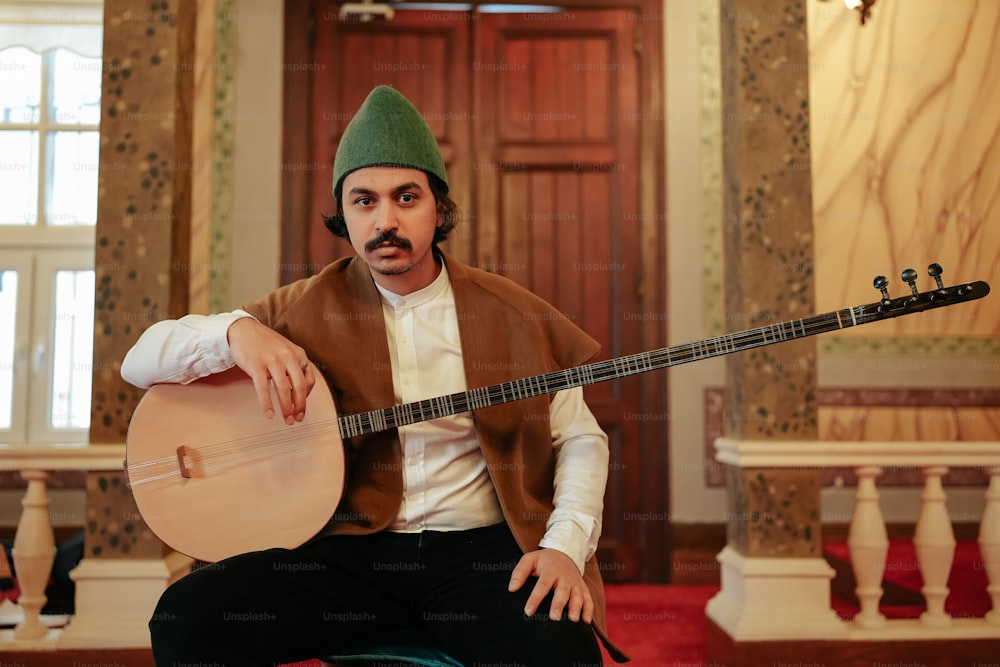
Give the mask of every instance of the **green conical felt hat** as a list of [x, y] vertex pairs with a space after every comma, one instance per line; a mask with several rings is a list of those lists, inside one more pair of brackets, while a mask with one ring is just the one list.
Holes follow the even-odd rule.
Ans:
[[437, 142], [424, 117], [404, 96], [394, 89], [383, 85], [375, 88], [369, 95], [343, 133], [334, 161], [333, 195], [340, 200], [343, 180], [351, 171], [372, 166], [396, 166], [420, 169], [438, 178], [447, 193], [448, 185], [444, 162]]

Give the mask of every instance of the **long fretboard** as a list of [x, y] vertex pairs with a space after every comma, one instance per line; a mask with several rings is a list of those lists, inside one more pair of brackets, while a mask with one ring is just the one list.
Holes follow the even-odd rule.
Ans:
[[948, 287], [941, 286], [937, 289], [919, 294], [911, 283], [912, 295], [890, 299], [883, 289], [884, 298], [878, 302], [765, 326], [695, 342], [617, 358], [489, 386], [357, 414], [338, 416], [339, 430], [344, 439], [551, 393], [768, 345], [852, 327], [981, 298], [990, 292], [989, 284], [979, 281]]

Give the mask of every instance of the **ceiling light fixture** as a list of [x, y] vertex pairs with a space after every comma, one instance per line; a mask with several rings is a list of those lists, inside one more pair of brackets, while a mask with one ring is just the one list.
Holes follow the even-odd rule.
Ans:
[[860, 22], [863, 26], [871, 17], [871, 10], [877, 0], [844, 0], [844, 3], [847, 8], [855, 10], [859, 13]]
[[363, 0], [360, 2], [349, 2], [341, 5], [339, 15], [342, 20], [351, 18], [355, 18], [363, 22], [367, 22], [377, 17], [387, 20], [391, 20], [394, 16], [394, 11], [393, 7], [387, 4], [377, 4], [372, 0]]

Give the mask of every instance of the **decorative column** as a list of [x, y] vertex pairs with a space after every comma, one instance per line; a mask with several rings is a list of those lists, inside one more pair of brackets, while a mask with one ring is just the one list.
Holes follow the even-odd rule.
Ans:
[[[125, 0], [105, 0], [104, 59], [96, 262], [95, 356], [90, 437], [91, 443], [125, 443], [129, 417], [143, 393], [120, 379], [120, 363], [130, 346], [149, 325], [161, 319], [178, 317], [191, 311], [191, 289], [204, 294], [208, 234], [192, 231], [193, 201], [199, 196], [193, 180], [211, 177], [211, 144], [207, 156], [196, 152], [194, 128], [205, 87], [197, 88], [196, 81], [215, 70], [213, 44], [204, 39], [215, 27], [215, 2], [186, 0], [141, 5]], [[121, 472], [97, 472], [88, 474], [85, 557], [72, 576], [76, 583], [76, 614], [58, 642], [61, 647], [140, 647], [149, 645], [147, 622], [165, 585], [185, 572], [191, 561], [174, 553], [150, 532], [139, 513]]]
[[[776, 4], [770, 0], [721, 0], [722, 125], [723, 147], [723, 208], [726, 316], [729, 332], [777, 323], [814, 314], [812, 202], [811, 195], [806, 0]], [[821, 556], [819, 471], [728, 467], [727, 546], [720, 555], [722, 590], [708, 605], [708, 616], [734, 639], [769, 639], [776, 630], [786, 638], [793, 627], [797, 638], [829, 638], [842, 635], [844, 629], [829, 605], [832, 570]], [[762, 440], [811, 440], [817, 438], [816, 351], [814, 339], [806, 337], [727, 357], [727, 408], [729, 437]]]

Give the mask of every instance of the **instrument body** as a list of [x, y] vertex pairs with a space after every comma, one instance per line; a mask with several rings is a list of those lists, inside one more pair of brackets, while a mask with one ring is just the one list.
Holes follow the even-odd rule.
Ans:
[[252, 381], [239, 367], [184, 385], [167, 383], [155, 385], [144, 395], [131, 419], [126, 444], [126, 476], [139, 510], [150, 529], [166, 544], [198, 560], [214, 562], [236, 554], [274, 547], [294, 548], [309, 540], [326, 524], [342, 497], [345, 481], [345, 456], [337, 422], [336, 407], [326, 383], [319, 380], [308, 397], [305, 420], [289, 426], [280, 418], [267, 419], [259, 405]]

